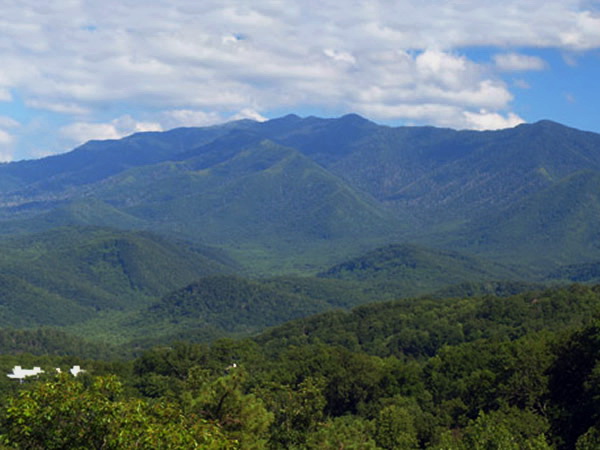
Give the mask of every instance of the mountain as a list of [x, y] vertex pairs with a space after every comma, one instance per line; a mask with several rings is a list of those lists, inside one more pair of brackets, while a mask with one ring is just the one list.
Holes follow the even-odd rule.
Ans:
[[12, 274], [2, 273], [0, 277], [0, 327], [27, 328], [38, 326], [63, 326], [92, 318], [95, 311], [82, 305], [73, 299], [67, 298], [51, 291]]
[[91, 184], [131, 168], [169, 160], [182, 151], [206, 144], [219, 137], [227, 134], [231, 130], [252, 122], [243, 120], [222, 125], [202, 128], [180, 128], [165, 132], [149, 132], [137, 133], [119, 140], [90, 141], [68, 153], [51, 156], [37, 160], [30, 160], [0, 165], [0, 192], [7, 193], [14, 198], [14, 202], [23, 201], [32, 196], [43, 196], [49, 192], [64, 192], [70, 188]]
[[143, 323], [150, 325], [152, 329], [157, 329], [157, 323], [187, 323], [196, 328], [208, 325], [229, 332], [245, 332], [259, 329], [295, 318], [325, 310], [328, 306], [320, 301], [282, 291], [259, 282], [230, 276], [213, 276], [204, 278], [164, 297], [158, 302], [148, 307], [142, 316]]
[[256, 337], [256, 341], [273, 352], [295, 346], [313, 343], [341, 346], [354, 351], [362, 351], [382, 357], [394, 356], [413, 359], [432, 356], [444, 347], [485, 339], [502, 342], [545, 329], [556, 331], [577, 327], [590, 322], [599, 311], [600, 290], [597, 286], [591, 287], [572, 285], [567, 287], [525, 292], [502, 298], [491, 295], [477, 296], [464, 299], [420, 297], [365, 305], [354, 308], [350, 311], [334, 311], [295, 320], [267, 330]]
[[249, 279], [234, 275], [211, 275], [200, 278], [188, 285], [175, 290], [157, 300], [134, 311], [116, 314], [111, 312], [69, 327], [70, 333], [113, 343], [124, 343], [140, 348], [176, 340], [192, 340], [204, 342], [227, 336], [247, 336], [290, 320], [334, 309], [346, 309], [360, 304], [392, 299], [394, 295], [376, 290], [371, 284], [340, 280], [290, 276], [261, 279]]
[[319, 274], [319, 277], [368, 282], [374, 285], [382, 292], [393, 291], [397, 297], [408, 297], [432, 292], [447, 286], [467, 282], [479, 282], [503, 279], [517, 280], [526, 275], [515, 271], [507, 267], [457, 252], [441, 250], [408, 244], [397, 244], [375, 249], [360, 256], [339, 264]]
[[[255, 274], [314, 273], [352, 256], [394, 242], [412, 242], [420, 245], [464, 251], [547, 274], [553, 265], [575, 264], [599, 259], [594, 241], [592, 230], [597, 219], [592, 199], [579, 213], [561, 214], [560, 197], [568, 208], [593, 195], [594, 182], [579, 179], [600, 174], [600, 136], [547, 121], [496, 131], [460, 131], [427, 127], [391, 127], [378, 125], [352, 113], [334, 120], [290, 115], [260, 123], [246, 120], [213, 127], [178, 129], [162, 133], [141, 133], [119, 140], [90, 142], [64, 155], [0, 165], [0, 231], [7, 235], [48, 230], [58, 226], [97, 225], [133, 230], [143, 230], [223, 248]], [[561, 215], [562, 225], [554, 225], [553, 214]], [[546, 227], [557, 227], [543, 239]], [[579, 232], [572, 232], [574, 214]]]
[[65, 325], [89, 319], [101, 310], [128, 310], [135, 309], [170, 291], [208, 274], [232, 272], [238, 267], [219, 250], [170, 240], [144, 232], [130, 232], [94, 227], [68, 227], [40, 233], [0, 240], [0, 323], [13, 326]]
[[223, 247], [258, 271], [291, 270], [298, 266], [318, 264], [323, 259], [328, 263], [334, 262], [337, 254], [344, 256], [348, 249], [356, 251], [386, 240], [388, 235], [398, 234], [403, 227], [402, 223], [367, 194], [358, 191], [296, 150], [278, 145], [270, 141], [261, 142], [227, 151], [219, 144], [187, 153], [182, 161], [171, 161], [131, 168], [95, 184], [92, 195], [88, 192], [89, 186], [67, 200], [46, 203], [36, 208], [29, 205], [25, 214], [38, 213], [35, 217], [29, 216], [7, 220], [5, 230], [9, 232], [26, 229], [37, 231], [63, 225], [78, 224], [99, 225], [148, 230]]
[[358, 143], [355, 150], [328, 167], [334, 173], [343, 173], [345, 178], [396, 210], [413, 214], [424, 225], [433, 229], [446, 228], [452, 223], [464, 223], [503, 207], [508, 207], [580, 170], [600, 170], [600, 135], [579, 131], [548, 121], [533, 124], [524, 124], [511, 129], [484, 132], [446, 130], [427, 127], [382, 128], [376, 136]]
[[547, 187], [506, 208], [474, 220], [462, 234], [452, 236], [446, 243], [447, 246], [463, 249], [505, 262], [516, 261], [529, 266], [548, 269], [576, 262], [580, 263], [597, 261], [600, 253], [600, 233], [598, 229], [600, 222], [600, 171], [582, 170], [566, 176]]

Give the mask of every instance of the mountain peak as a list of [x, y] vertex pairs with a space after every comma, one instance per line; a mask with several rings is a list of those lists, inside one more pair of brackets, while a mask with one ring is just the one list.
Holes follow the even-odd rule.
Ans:
[[341, 119], [338, 120], [345, 122], [345, 123], [360, 124], [365, 124], [372, 123], [372, 122], [359, 115], [355, 113], [351, 113], [345, 115], [339, 118]]
[[286, 122], [290, 123], [296, 122], [301, 120], [303, 119], [299, 116], [295, 114], [287, 114], [287, 115], [269, 120], [268, 122]]
[[561, 127], [565, 128], [566, 126], [560, 123], [547, 119], [543, 119], [531, 124], [535, 127], [544, 128], [546, 128], [544, 129]]
[[581, 130], [576, 129], [567, 125], [547, 119], [543, 119], [538, 121], [531, 124], [524, 124], [530, 126], [536, 129], [549, 130], [564, 130], [568, 129], [572, 130], [581, 131]]

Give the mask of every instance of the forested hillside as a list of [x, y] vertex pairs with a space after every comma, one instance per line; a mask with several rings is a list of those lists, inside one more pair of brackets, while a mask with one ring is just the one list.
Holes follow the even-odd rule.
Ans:
[[[154, 326], [153, 343], [181, 337], [205, 341], [219, 336], [249, 334], [286, 321], [335, 308], [422, 295], [442, 297], [492, 293], [511, 294], [535, 286], [598, 281], [594, 268], [600, 259], [600, 248], [597, 243], [600, 136], [546, 121], [493, 132], [459, 131], [429, 127], [386, 127], [353, 114], [334, 119], [290, 115], [264, 122], [238, 121], [218, 126], [136, 134], [120, 140], [90, 142], [64, 155], [0, 165], [0, 324], [11, 327], [61, 326], [73, 333], [121, 344], [133, 340], [140, 343]], [[209, 292], [199, 288], [214, 274], [236, 275]]]
[[[42, 366], [44, 373], [21, 384], [7, 378], [1, 381], [0, 436], [4, 445], [26, 448], [73, 448], [80, 446], [129, 449], [134, 441], [150, 447], [267, 448], [477, 449], [482, 448], [523, 449], [592, 449], [600, 444], [597, 416], [596, 373], [600, 358], [598, 314], [600, 306], [600, 287], [573, 286], [566, 288], [532, 292], [506, 298], [491, 297], [439, 300], [424, 298], [359, 307], [348, 313], [327, 314], [290, 323], [250, 340], [219, 340], [210, 345], [182, 343], [156, 347], [125, 363], [60, 356], [1, 356], [0, 365], [6, 369], [17, 363]], [[87, 371], [79, 376], [55, 375], [54, 367], [69, 367], [76, 362]]]
[[65, 227], [46, 232], [0, 240], [0, 259], [2, 307], [0, 311], [0, 323], [6, 326], [67, 325], [92, 318], [100, 310], [132, 310], [147, 304], [151, 300], [207, 274], [232, 272], [238, 269], [237, 265], [219, 250], [168, 239], [145, 232], [132, 232], [96, 227]]

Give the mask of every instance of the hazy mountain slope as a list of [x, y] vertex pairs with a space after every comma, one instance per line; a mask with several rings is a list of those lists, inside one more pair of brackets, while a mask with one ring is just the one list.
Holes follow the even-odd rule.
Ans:
[[572, 282], [583, 283], [600, 283], [600, 261], [593, 261], [595, 262], [573, 264], [560, 266], [549, 274], [549, 279]]
[[10, 218], [1, 222], [0, 235], [19, 235], [46, 231], [61, 227], [72, 226], [91, 226], [110, 227], [119, 229], [142, 230], [152, 228], [145, 221], [125, 213], [106, 203], [94, 198], [83, 198], [77, 200], [52, 203], [45, 205], [31, 205], [12, 208], [5, 208], [4, 212]]
[[383, 128], [376, 138], [370, 140], [348, 156], [329, 167], [334, 173], [343, 174], [344, 178], [401, 211], [412, 213], [430, 227], [447, 227], [449, 222], [463, 223], [498, 208], [509, 206], [538, 191], [553, 184], [568, 174], [584, 169], [600, 170], [600, 135], [571, 129], [548, 121], [528, 124], [505, 130], [485, 132], [443, 130], [432, 128]]
[[166, 233], [174, 230], [190, 239], [199, 240], [241, 250], [237, 255], [248, 260], [263, 257], [271, 270], [285, 261], [315, 263], [324, 257], [331, 262], [332, 258], [324, 249], [337, 245], [342, 254], [349, 248], [363, 248], [373, 242], [385, 242], [387, 237], [402, 232], [402, 222], [385, 210], [371, 197], [355, 190], [346, 183], [295, 150], [264, 141], [257, 145], [240, 151], [223, 161], [206, 168], [205, 158], [167, 163], [131, 170], [110, 179], [94, 193], [97, 197], [130, 216], [149, 223], [152, 229]]
[[301, 118], [290, 116], [260, 124], [263, 135], [275, 141], [295, 148], [358, 188], [367, 192], [406, 216], [415, 215], [422, 223], [435, 227], [446, 227], [449, 221], [465, 222], [498, 208], [513, 204], [572, 173], [585, 169], [600, 170], [600, 135], [574, 129], [549, 121], [543, 121], [498, 131], [459, 131], [429, 127], [391, 127], [379, 126], [357, 115], [348, 115], [337, 119]]
[[55, 293], [50, 292], [27, 281], [2, 270], [0, 277], [0, 327], [26, 328], [38, 326], [62, 326], [89, 319], [93, 316], [94, 310], [78, 303], [76, 300], [63, 297]]
[[178, 340], [210, 341], [216, 338], [234, 335], [246, 335], [260, 331], [269, 326], [277, 325], [292, 319], [333, 309], [348, 308], [358, 305], [397, 298], [393, 293], [382, 292], [369, 283], [311, 277], [288, 276], [263, 279], [249, 279], [228, 275], [215, 275], [201, 278], [187, 286], [173, 291], [154, 303], [138, 310], [124, 313], [109, 313], [69, 327], [72, 333], [96, 339], [119, 343], [133, 342], [134, 346], [141, 347]]
[[567, 176], [553, 185], [526, 198], [521, 202], [475, 221], [458, 239], [450, 234], [446, 244], [457, 248], [461, 248], [506, 262], [517, 261], [536, 267], [549, 268], [564, 264], [597, 261], [600, 253], [600, 172], [584, 171]]
[[37, 160], [22, 161], [8, 164], [0, 164], [0, 178], [3, 182], [0, 186], [0, 191], [5, 195], [15, 190], [11, 195], [17, 202], [19, 198], [36, 195], [42, 197], [50, 192], [60, 192], [72, 186], [80, 186], [98, 181], [130, 168], [159, 162], [171, 159], [180, 152], [206, 144], [238, 127], [242, 128], [252, 122], [244, 120], [217, 126], [198, 128], [180, 128], [165, 132], [150, 132], [138, 133], [119, 140], [90, 141], [68, 153], [51, 156]]

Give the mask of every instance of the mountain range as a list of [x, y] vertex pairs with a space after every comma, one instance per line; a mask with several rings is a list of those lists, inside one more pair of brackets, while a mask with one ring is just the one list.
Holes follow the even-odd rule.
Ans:
[[[597, 281], [600, 261], [600, 135], [545, 121], [497, 131], [461, 131], [428, 127], [389, 127], [352, 114], [332, 119], [291, 115], [263, 122], [243, 120], [215, 126], [140, 133], [119, 140], [91, 141], [67, 153], [34, 160], [0, 164], [0, 249], [1, 285], [0, 323], [23, 326], [76, 324], [95, 317], [99, 311], [121, 312], [126, 323], [180, 313], [195, 317], [189, 308], [213, 308], [206, 303], [189, 302], [173, 310], [168, 300], [181, 289], [189, 289], [205, 277], [218, 274], [237, 277], [318, 276], [320, 280], [380, 290], [367, 301], [428, 293], [463, 283]], [[288, 297], [280, 292], [289, 313], [301, 303], [298, 315], [357, 304], [361, 301], [323, 301], [315, 289], [312, 296]], [[246, 285], [242, 290], [264, 289], [264, 281], [234, 278], [224, 285]], [[287, 313], [269, 321], [239, 326], [247, 330], [299, 316]], [[271, 302], [264, 292], [256, 298]]]

